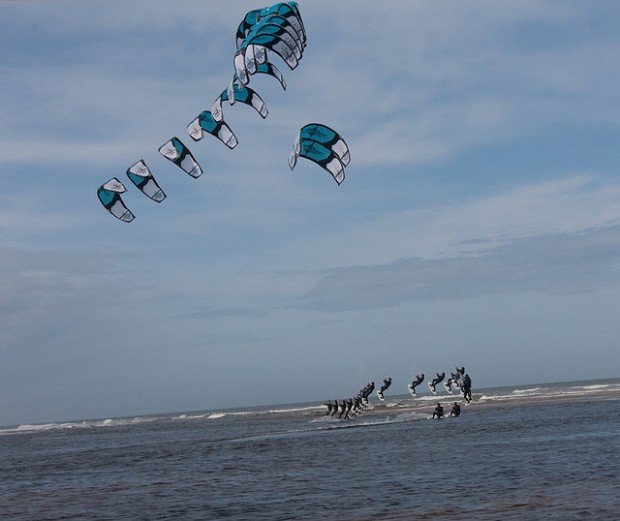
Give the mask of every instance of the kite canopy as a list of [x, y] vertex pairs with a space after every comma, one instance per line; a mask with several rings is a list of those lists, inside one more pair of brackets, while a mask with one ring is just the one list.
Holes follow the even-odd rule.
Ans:
[[140, 160], [127, 169], [126, 174], [136, 187], [152, 200], [159, 203], [165, 199], [166, 195], [155, 180], [150, 170], [147, 166], [144, 160]]
[[204, 172], [189, 150], [177, 137], [173, 137], [158, 149], [161, 154], [179, 167], [189, 175], [197, 179]]
[[126, 192], [126, 188], [118, 178], [114, 177], [98, 188], [97, 193], [99, 199], [103, 206], [116, 218], [124, 222], [129, 222], [133, 221], [135, 217], [129, 209], [125, 205], [120, 196], [120, 194]]
[[231, 149], [235, 148], [238, 143], [236, 136], [229, 127], [223, 120], [217, 121], [210, 111], [203, 111], [200, 115], [193, 120], [187, 127], [187, 131], [190, 137], [195, 141], [201, 140], [204, 136], [205, 132], [214, 136]]
[[292, 171], [296, 167], [298, 157], [302, 157], [314, 162], [329, 172], [337, 183], [339, 185], [345, 180], [345, 167], [350, 163], [350, 152], [343, 138], [336, 132], [332, 129], [322, 124], [312, 123], [301, 128], [294, 143], [293, 150], [289, 158], [289, 166]]
[[246, 85], [250, 82], [250, 76], [258, 72], [258, 67], [268, 61], [267, 50], [271, 51], [280, 56], [291, 70], [296, 68], [303, 55], [306, 44], [306, 34], [298, 7], [295, 2], [276, 4], [268, 8], [248, 12], [240, 24], [236, 35], [237, 51], [233, 59], [236, 77], [241, 84]]
[[318, 123], [312, 123], [304, 126], [300, 131], [300, 136], [302, 139], [316, 141], [331, 149], [337, 156], [345, 167], [350, 163], [350, 152], [348, 146], [344, 140], [336, 131], [325, 125]]
[[267, 117], [268, 111], [264, 102], [260, 96], [253, 90], [238, 83], [234, 82], [228, 89], [224, 90], [214, 102], [211, 108], [213, 119], [219, 122], [223, 120], [222, 101], [228, 101], [231, 105], [238, 101], [254, 108], [260, 115], [263, 119]]

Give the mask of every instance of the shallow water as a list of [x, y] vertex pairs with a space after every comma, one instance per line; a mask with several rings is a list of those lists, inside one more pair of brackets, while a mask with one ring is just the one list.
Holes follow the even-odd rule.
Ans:
[[620, 453], [620, 380], [484, 390], [474, 394], [475, 402], [458, 419], [427, 420], [436, 397], [407, 398], [387, 396], [386, 403], [347, 423], [322, 417], [324, 408], [315, 404], [226, 411], [0, 428], [0, 519], [23, 520], [82, 519], [245, 519], [275, 520], [326, 519], [374, 520], [403, 519], [620, 519], [620, 481], [617, 470]]

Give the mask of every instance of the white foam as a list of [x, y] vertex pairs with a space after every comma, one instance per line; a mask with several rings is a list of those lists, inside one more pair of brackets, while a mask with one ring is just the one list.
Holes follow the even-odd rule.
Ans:
[[285, 413], [291, 413], [298, 412], [311, 411], [324, 410], [326, 406], [310, 406], [306, 407], [295, 408], [295, 407], [279, 409], [271, 409], [265, 412], [270, 414]]
[[226, 413], [218, 412], [214, 413], [212, 413], [206, 418], [211, 419], [218, 419], [223, 417], [226, 416]]
[[449, 398], [456, 396], [454, 395], [442, 395], [436, 394], [438, 395], [425, 395], [415, 398], [415, 401], [432, 401], [436, 402], [441, 401], [442, 398], [451, 399]]
[[106, 427], [111, 427], [129, 425], [134, 425], [139, 423], [148, 422], [164, 419], [166, 417], [136, 417], [132, 419], [123, 418], [121, 419], [114, 419], [108, 418], [100, 421], [94, 420], [75, 422], [65, 422], [42, 424], [23, 424], [16, 427], [0, 429], [0, 435], [22, 434], [42, 432], [70, 429], [88, 429]]
[[513, 390], [511, 394], [515, 394], [520, 395], [534, 393], [545, 389], [547, 388], [541, 387], [533, 387], [535, 388], [517, 389]]
[[513, 390], [510, 394], [487, 395], [483, 395], [477, 400], [484, 401], [512, 401], [522, 399], [533, 399], [538, 400], [549, 399], [573, 396], [586, 396], [602, 392], [614, 393], [620, 391], [620, 385], [604, 384], [594, 384], [583, 386], [574, 386], [566, 388], [540, 387]]

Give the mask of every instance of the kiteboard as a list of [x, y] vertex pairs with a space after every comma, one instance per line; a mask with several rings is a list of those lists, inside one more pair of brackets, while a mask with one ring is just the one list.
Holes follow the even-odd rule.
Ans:
[[430, 383], [432, 382], [428, 382], [428, 384], [427, 384], [431, 393], [435, 395], [437, 394], [436, 391], [435, 387]]
[[415, 397], [416, 395], [415, 387], [408, 385], [409, 392], [411, 395], [411, 396]]
[[377, 392], [377, 397], [380, 399], [378, 400], [384, 401], [385, 397], [384, 399], [384, 395], [380, 390], [378, 391]]

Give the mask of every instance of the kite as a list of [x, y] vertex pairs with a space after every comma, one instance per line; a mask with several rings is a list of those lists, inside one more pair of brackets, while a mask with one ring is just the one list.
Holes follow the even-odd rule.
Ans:
[[173, 137], [158, 149], [161, 154], [175, 164], [192, 177], [197, 178], [204, 173], [202, 169], [186, 146], [177, 138]]
[[150, 170], [144, 161], [145, 160], [140, 160], [127, 169], [126, 174], [136, 187], [152, 200], [159, 203], [165, 199], [166, 195], [155, 180]]
[[98, 188], [97, 193], [99, 199], [103, 206], [114, 216], [120, 220], [127, 223], [133, 221], [135, 217], [129, 209], [124, 204], [119, 194], [126, 192], [126, 188], [118, 178], [114, 177]]

